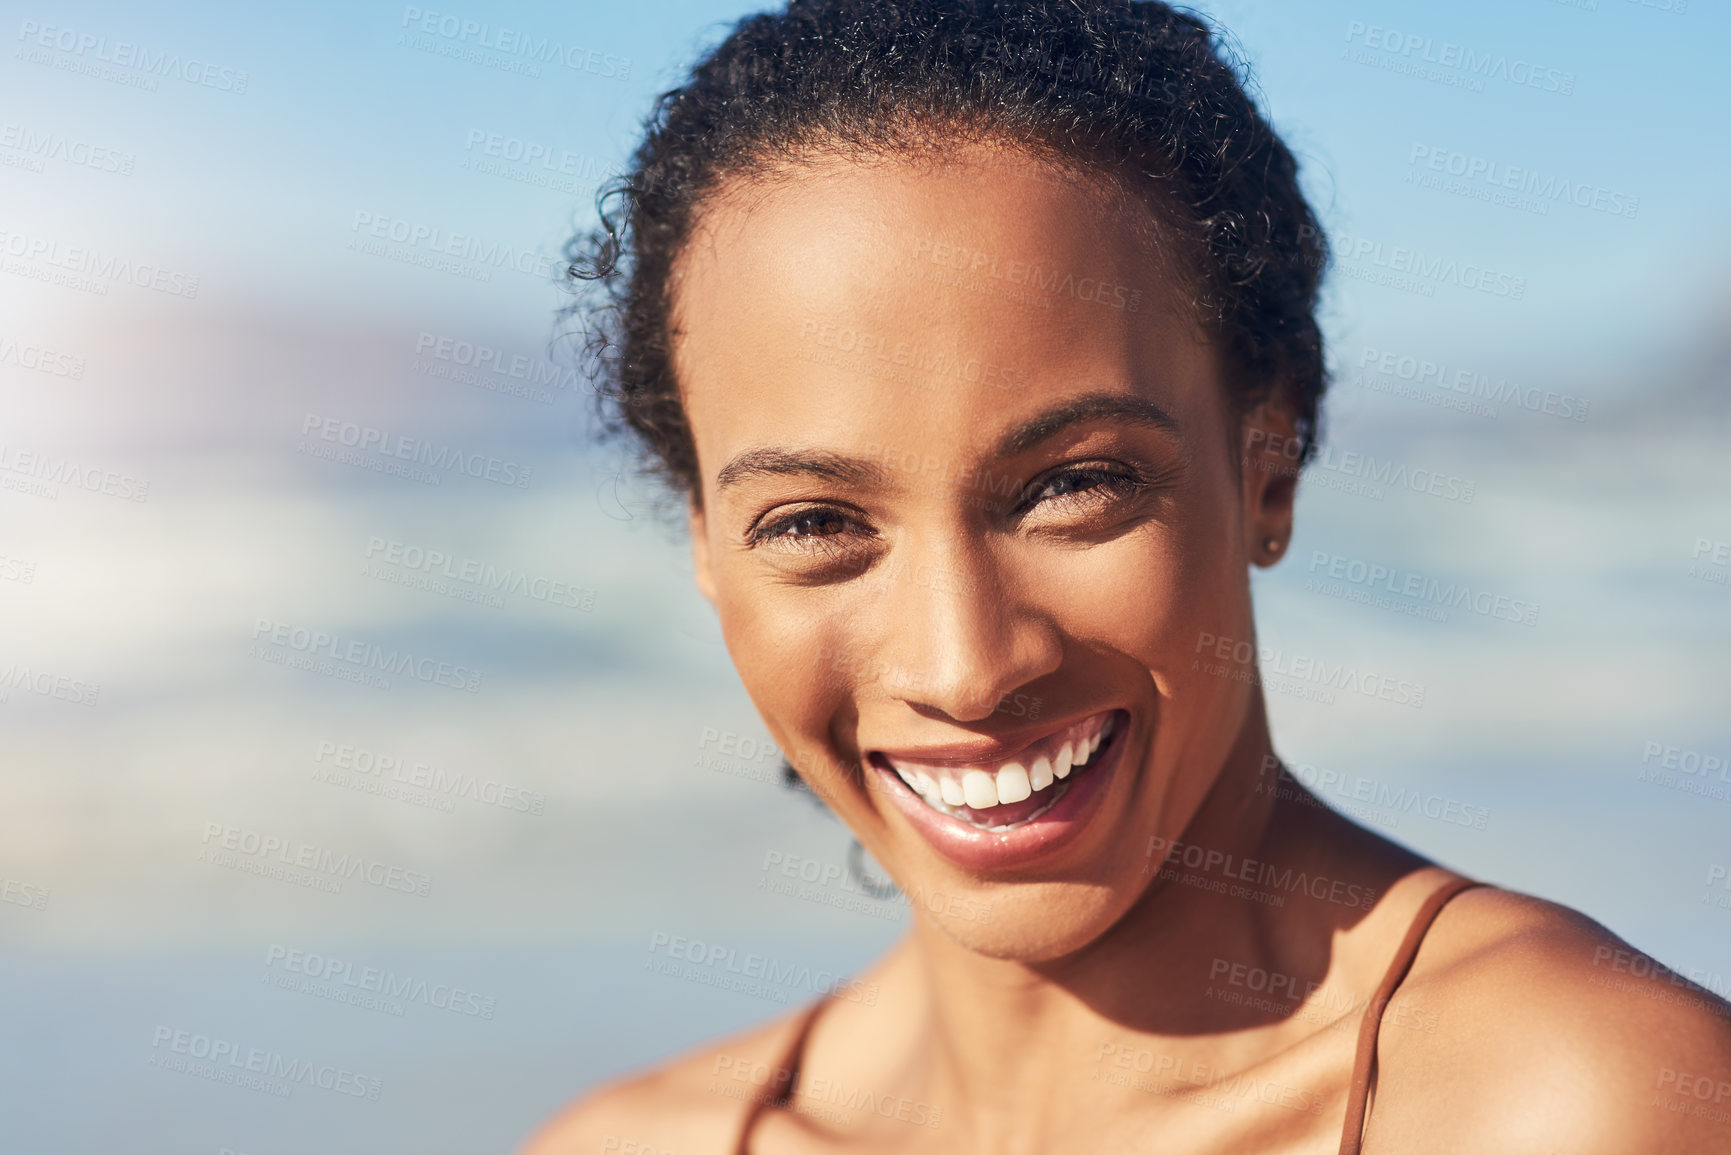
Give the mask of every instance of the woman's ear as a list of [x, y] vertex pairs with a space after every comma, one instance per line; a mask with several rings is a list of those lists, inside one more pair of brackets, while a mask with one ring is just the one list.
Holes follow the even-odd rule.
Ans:
[[1303, 445], [1288, 405], [1275, 395], [1245, 416], [1241, 430], [1241, 474], [1245, 555], [1257, 565], [1271, 566], [1285, 554], [1292, 537], [1294, 508]]
[[710, 553], [705, 514], [694, 499], [688, 502], [688, 528], [691, 544], [694, 580], [699, 591], [713, 607], [716, 601], [716, 590], [710, 563]]

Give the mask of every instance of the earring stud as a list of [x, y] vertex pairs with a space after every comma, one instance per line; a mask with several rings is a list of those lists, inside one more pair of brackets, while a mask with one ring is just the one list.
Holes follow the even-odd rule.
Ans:
[[1275, 537], [1270, 537], [1265, 540], [1264, 546], [1267, 552], [1272, 553], [1278, 553], [1283, 547], [1281, 540]]

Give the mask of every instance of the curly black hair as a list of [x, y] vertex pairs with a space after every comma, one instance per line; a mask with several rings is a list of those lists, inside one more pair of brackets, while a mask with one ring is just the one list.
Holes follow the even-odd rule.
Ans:
[[627, 173], [602, 187], [595, 200], [600, 226], [581, 232], [566, 245], [567, 283], [579, 296], [562, 314], [575, 323], [598, 394], [603, 431], [635, 436], [649, 468], [695, 502], [701, 500], [695, 450], [672, 367], [670, 274], [706, 198], [727, 182], [825, 157], [937, 156], [963, 142], [1011, 146], [1043, 167], [1141, 197], [1154, 227], [1180, 256], [1197, 318], [1221, 350], [1230, 400], [1241, 414], [1278, 392], [1293, 415], [1306, 459], [1313, 447], [1327, 375], [1315, 312], [1327, 241], [1299, 187], [1296, 160], [1256, 108], [1231, 54], [1204, 20], [1161, 3], [1123, 0], [791, 0], [783, 11], [747, 16], [693, 68], [686, 83], [659, 96]]

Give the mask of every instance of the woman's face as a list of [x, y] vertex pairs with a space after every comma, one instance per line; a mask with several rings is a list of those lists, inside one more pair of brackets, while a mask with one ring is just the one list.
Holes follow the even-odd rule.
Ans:
[[[826, 162], [734, 188], [711, 201], [676, 270], [674, 359], [701, 469], [701, 510], [691, 516], [698, 583], [716, 607], [734, 663], [778, 745], [929, 919], [960, 943], [991, 956], [1036, 961], [1071, 953], [1105, 932], [1149, 884], [1149, 840], [1181, 833], [1253, 715], [1252, 667], [1219, 657], [1253, 636], [1247, 565], [1270, 535], [1287, 540], [1291, 480], [1245, 459], [1215, 353], [1190, 319], [1173, 261], [1145, 237], [1146, 210], [1048, 176], [1016, 155], [974, 148], [950, 164]], [[1251, 419], [1274, 435], [1291, 434], [1290, 423], [1260, 412]]]

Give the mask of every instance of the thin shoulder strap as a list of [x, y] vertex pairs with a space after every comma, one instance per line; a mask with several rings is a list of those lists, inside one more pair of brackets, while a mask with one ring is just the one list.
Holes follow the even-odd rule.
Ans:
[[1379, 986], [1362, 1017], [1339, 1155], [1359, 1155], [1361, 1146], [1381, 1020], [1386, 1006], [1409, 970], [1423, 939], [1443, 906], [1461, 892], [1486, 884], [1461, 876], [1456, 876], [1433, 892], [1419, 909]]
[[766, 1108], [786, 1106], [798, 1081], [803, 1051], [813, 1025], [830, 998], [826, 995], [814, 1001], [803, 1014], [796, 1030], [780, 1061], [776, 1064], [768, 1093], [752, 1097], [743, 1117], [733, 1155], [749, 1155], [750, 1135], [758, 1119]]

